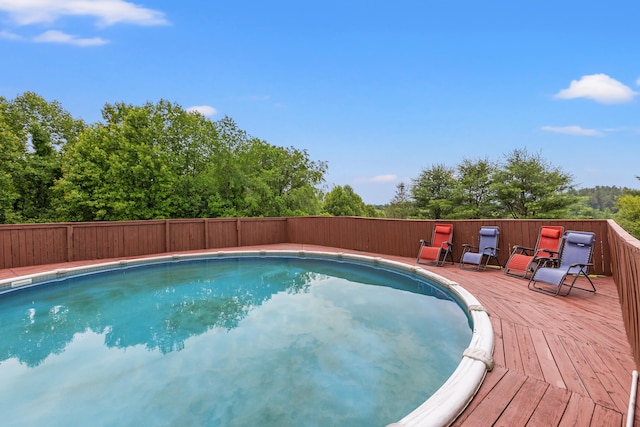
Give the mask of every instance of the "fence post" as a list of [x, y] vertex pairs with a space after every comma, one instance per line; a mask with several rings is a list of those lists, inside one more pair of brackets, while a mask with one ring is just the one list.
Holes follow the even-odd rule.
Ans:
[[242, 246], [241, 233], [241, 222], [240, 218], [237, 218], [236, 221], [237, 242], [237, 247]]
[[171, 252], [171, 248], [170, 231], [170, 224], [168, 219], [166, 220], [165, 221], [165, 252]]
[[208, 219], [204, 218], [203, 220], [204, 232], [204, 248], [205, 250], [209, 249], [209, 243], [208, 245], [209, 240]]
[[73, 236], [73, 226], [69, 224], [66, 228], [67, 242], [67, 246], [66, 261], [69, 262], [75, 261], [74, 260]]

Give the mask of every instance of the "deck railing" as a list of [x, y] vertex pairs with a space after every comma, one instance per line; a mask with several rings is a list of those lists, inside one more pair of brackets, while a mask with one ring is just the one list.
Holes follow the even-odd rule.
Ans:
[[[284, 243], [310, 244], [399, 256], [416, 257], [420, 239], [430, 239], [436, 220], [404, 220], [349, 217], [290, 217], [286, 218], [250, 218], [198, 219], [73, 223], [0, 225], [0, 269], [68, 262], [138, 256], [174, 252]], [[617, 285], [624, 319], [637, 366], [640, 366], [640, 243], [611, 220], [455, 220], [450, 222], [454, 224], [453, 257], [459, 260], [463, 243], [477, 244], [479, 227], [483, 225], [496, 225], [500, 227], [499, 262], [504, 266], [514, 245], [535, 246], [540, 225], [563, 225], [565, 230], [594, 231], [597, 239], [593, 257], [594, 266], [591, 273], [601, 275], [612, 275]]]
[[613, 277], [617, 287], [625, 327], [635, 360], [636, 368], [640, 367], [640, 241], [629, 234], [613, 221], [608, 220], [611, 256], [615, 261], [613, 265]]

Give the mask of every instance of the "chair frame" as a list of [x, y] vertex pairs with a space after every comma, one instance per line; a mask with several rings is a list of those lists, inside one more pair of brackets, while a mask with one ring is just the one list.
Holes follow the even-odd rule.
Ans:
[[[509, 276], [527, 279], [534, 273], [539, 264], [538, 260], [542, 258], [550, 260], [557, 265], [559, 252], [562, 246], [564, 231], [564, 226], [554, 226], [546, 225], [540, 227], [536, 244], [533, 248], [518, 245], [514, 246], [511, 254], [504, 267], [504, 273]], [[543, 229], [556, 230], [560, 232], [560, 237], [555, 249], [548, 247], [539, 247], [543, 241]], [[511, 262], [528, 256], [529, 260], [524, 270], [510, 268]]]
[[[588, 270], [592, 265], [593, 247], [596, 241], [595, 233], [591, 232], [576, 231], [570, 230], [565, 233], [563, 237], [563, 243], [560, 254], [557, 260], [558, 264], [556, 267], [553, 260], [548, 258], [540, 258], [538, 262], [538, 266], [529, 280], [528, 287], [531, 290], [553, 296], [567, 296], [574, 288], [592, 293], [596, 293], [596, 288], [588, 274]], [[571, 233], [591, 236], [592, 238], [587, 258], [587, 262], [581, 263], [573, 263], [567, 266], [563, 266], [562, 258], [567, 245], [566, 241]], [[550, 283], [544, 288], [536, 285], [537, 282], [546, 283], [541, 281], [536, 281], [536, 274], [544, 268], [561, 269], [565, 269], [558, 286]], [[585, 276], [591, 288], [576, 286], [576, 282], [580, 276]], [[566, 293], [560, 293], [564, 285], [569, 288]], [[571, 282], [567, 283], [567, 276], [573, 276]], [[555, 292], [547, 287], [556, 287]]]
[[[478, 233], [480, 237], [478, 245], [463, 244], [463, 249], [460, 261], [460, 268], [465, 269], [465, 254], [470, 253], [476, 253], [481, 254], [480, 259], [475, 269], [479, 271], [484, 271], [487, 267], [492, 259], [494, 260], [496, 266], [502, 268], [497, 258], [498, 252], [499, 250], [498, 245], [500, 232], [500, 228], [497, 226], [481, 226], [481, 227]], [[496, 247], [489, 246], [485, 246], [481, 251], [479, 245], [482, 240], [481, 229], [496, 229]], [[471, 252], [476, 251], [478, 252]]]
[[[453, 224], [447, 224], [441, 223], [434, 226], [432, 234], [432, 241], [420, 240], [420, 245], [417, 257], [417, 263], [429, 265], [442, 266], [446, 263], [447, 256], [449, 256], [451, 265], [455, 263], [452, 252], [453, 246], [452, 238], [453, 236]], [[450, 232], [446, 241], [439, 242], [439, 246], [432, 246], [431, 242], [438, 244], [436, 237], [436, 228], [443, 225], [450, 226]], [[438, 254], [436, 258], [427, 262], [423, 261], [426, 259], [421, 258], [422, 249], [426, 247], [438, 248]]]

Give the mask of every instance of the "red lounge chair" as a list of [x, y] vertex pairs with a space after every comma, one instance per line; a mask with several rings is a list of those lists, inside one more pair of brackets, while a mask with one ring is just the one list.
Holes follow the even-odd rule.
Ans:
[[542, 226], [540, 229], [537, 242], [534, 248], [515, 245], [504, 269], [505, 274], [516, 277], [527, 278], [533, 271], [537, 265], [540, 258], [548, 259], [554, 263], [558, 260], [558, 255], [563, 239], [564, 226]]
[[417, 261], [418, 263], [431, 264], [438, 266], [442, 266], [446, 261], [447, 256], [449, 256], [453, 265], [454, 262], [452, 252], [452, 248], [453, 224], [436, 224], [434, 228], [433, 234], [431, 242], [423, 240], [420, 241], [421, 243], [418, 254]]

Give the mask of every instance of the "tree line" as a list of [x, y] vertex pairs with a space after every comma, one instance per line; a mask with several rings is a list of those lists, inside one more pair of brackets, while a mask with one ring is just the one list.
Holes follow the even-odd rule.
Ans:
[[278, 147], [249, 135], [228, 118], [212, 121], [197, 113], [189, 113], [178, 105], [164, 100], [139, 106], [118, 103], [105, 105], [102, 111], [103, 121], [91, 124], [75, 119], [57, 102], [48, 102], [36, 94], [27, 92], [11, 100], [0, 98], [0, 136], [3, 149], [0, 155], [0, 223], [63, 221], [127, 220], [169, 218], [279, 216], [318, 214], [322, 213], [320, 185], [328, 168], [326, 162], [311, 160], [306, 150]]
[[536, 153], [530, 153], [525, 149], [516, 149], [504, 155], [504, 161], [496, 162], [485, 159], [473, 160], [465, 159], [455, 167], [439, 164], [423, 169], [420, 175], [409, 184], [399, 183], [394, 198], [386, 208], [387, 216], [399, 218], [467, 219], [507, 218], [520, 219], [570, 219], [583, 218], [596, 219], [613, 218], [635, 237], [640, 238], [640, 191], [626, 188], [600, 186], [589, 189], [575, 190], [572, 175], [553, 165]]
[[640, 229], [640, 192], [614, 187], [574, 190], [572, 176], [534, 153], [518, 148], [506, 154], [503, 162], [465, 159], [455, 167], [438, 164], [426, 168], [408, 184], [399, 184], [394, 198], [385, 206], [368, 206], [349, 185], [335, 186], [327, 192], [322, 191], [328, 162], [311, 160], [307, 151], [293, 147], [279, 147], [247, 134], [229, 117], [214, 121], [165, 100], [138, 106], [123, 103], [105, 104], [102, 110], [102, 121], [90, 124], [72, 117], [57, 101], [49, 102], [33, 92], [27, 92], [10, 101], [0, 96], [0, 223], [153, 219], [170, 218], [294, 216], [301, 215], [337, 215], [402, 218], [456, 219], [473, 218], [594, 218], [616, 217], [627, 230]]

